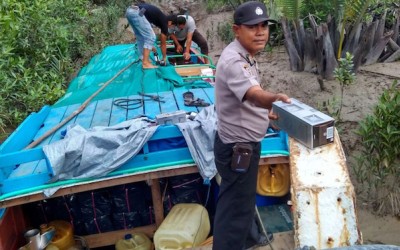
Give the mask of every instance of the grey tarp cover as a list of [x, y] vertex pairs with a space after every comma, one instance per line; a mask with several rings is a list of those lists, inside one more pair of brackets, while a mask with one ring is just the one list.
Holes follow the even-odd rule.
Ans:
[[102, 177], [116, 169], [138, 153], [146, 142], [151, 138], [158, 126], [149, 126], [149, 122], [139, 118], [126, 121], [110, 127], [94, 127], [88, 130], [76, 124], [67, 128], [67, 132], [65, 138], [56, 142], [43, 147], [44, 152], [50, 163], [53, 169], [54, 176], [49, 182], [54, 182], [58, 180], [75, 179], [94, 177]]
[[[61, 140], [43, 147], [44, 152], [50, 163], [53, 169], [54, 176], [50, 182], [54, 182], [59, 180], [102, 177], [116, 169], [131, 158], [135, 156], [154, 133], [158, 126], [149, 126], [149, 123], [141, 119], [135, 119], [126, 121], [111, 127], [94, 127], [87, 130], [77, 124], [68, 127], [65, 138]], [[193, 120], [177, 124], [187, 143], [192, 157], [199, 169], [200, 173], [206, 183], [215, 176], [217, 172], [214, 161], [213, 146], [216, 130], [217, 117], [213, 105], [203, 109]]]
[[177, 125], [182, 133], [189, 148], [191, 155], [198, 167], [200, 173], [203, 178], [205, 183], [209, 182], [217, 173], [217, 171], [214, 160], [214, 155], [213, 150], [214, 140], [217, 128], [217, 116], [215, 110], [214, 105], [211, 105], [202, 109], [197, 115], [193, 121], [189, 121], [182, 123], [178, 123]]

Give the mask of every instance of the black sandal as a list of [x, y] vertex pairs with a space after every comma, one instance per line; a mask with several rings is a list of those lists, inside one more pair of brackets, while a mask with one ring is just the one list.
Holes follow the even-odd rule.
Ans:
[[184, 93], [183, 92], [184, 104], [185, 106], [196, 107], [206, 107], [210, 105], [210, 104], [206, 102], [202, 99], [199, 98], [195, 99], [194, 98], [194, 94], [192, 92], [188, 91]]

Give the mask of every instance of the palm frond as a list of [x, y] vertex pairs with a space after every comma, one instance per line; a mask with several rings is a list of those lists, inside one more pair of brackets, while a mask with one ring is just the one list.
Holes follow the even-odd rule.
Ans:
[[356, 20], [355, 23], [357, 23], [361, 21], [364, 16], [365, 13], [370, 4], [371, 0], [348, 0], [346, 1], [345, 10], [345, 15], [347, 20]]
[[336, 20], [343, 20], [344, 16], [345, 8], [346, 4], [346, 0], [336, 0], [332, 1], [333, 6], [333, 10], [335, 10], [335, 16]]
[[300, 6], [302, 1], [300, 0], [278, 0], [277, 2], [277, 6], [281, 11], [284, 17], [285, 17], [289, 20], [295, 20], [299, 19], [300, 13]]

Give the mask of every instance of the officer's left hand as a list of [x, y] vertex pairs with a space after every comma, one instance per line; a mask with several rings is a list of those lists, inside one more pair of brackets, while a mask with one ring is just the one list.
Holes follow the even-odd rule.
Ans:
[[271, 120], [277, 120], [278, 119], [278, 115], [273, 112], [273, 109], [271, 109], [268, 114], [268, 118]]
[[289, 97], [285, 94], [281, 93], [277, 93], [279, 94], [276, 94], [276, 100], [274, 101], [281, 101], [287, 103], [291, 103], [291, 101]]

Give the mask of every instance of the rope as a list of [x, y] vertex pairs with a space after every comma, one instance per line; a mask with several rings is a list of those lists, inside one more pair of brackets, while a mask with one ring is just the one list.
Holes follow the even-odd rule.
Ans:
[[57, 125], [36, 140], [29, 144], [25, 149], [29, 149], [35, 147], [45, 139], [56, 131], [67, 123], [73, 118], [83, 111], [88, 105], [92, 99], [96, 96], [103, 90], [120, 75], [126, 70], [134, 64], [140, 61], [141, 60], [135, 60], [128, 65], [124, 68], [122, 69], [109, 80], [99, 89], [94, 93], [76, 110], [69, 116], [62, 121]]
[[127, 110], [132, 110], [137, 109], [143, 106], [144, 100], [141, 98], [120, 98], [113, 101], [113, 105], [114, 105]]

